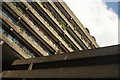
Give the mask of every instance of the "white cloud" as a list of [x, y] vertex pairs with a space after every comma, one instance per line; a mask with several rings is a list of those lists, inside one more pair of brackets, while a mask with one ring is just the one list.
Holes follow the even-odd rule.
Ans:
[[91, 35], [95, 36], [96, 39], [98, 44], [102, 47], [105, 46], [115, 45], [118, 44], [118, 15], [116, 15], [114, 11], [111, 9], [107, 8], [106, 4], [101, 0], [64, 0], [65, 2], [70, 8], [77, 17], [81, 22], [84, 26], [85, 28], [86, 26], [89, 30]]

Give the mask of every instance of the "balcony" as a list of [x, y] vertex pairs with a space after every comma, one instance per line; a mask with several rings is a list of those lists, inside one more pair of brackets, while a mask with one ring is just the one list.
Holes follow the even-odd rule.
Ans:
[[58, 34], [57, 36], [57, 32], [44, 20], [32, 7], [27, 3], [22, 3], [26, 6], [27, 6], [28, 9], [41, 21], [50, 32], [54, 35], [55, 35], [56, 38], [61, 41], [62, 43], [68, 50], [72, 51], [74, 51], [70, 49], [68, 45], [65, 45], [67, 44], [63, 41], [62, 40], [62, 39]]
[[[36, 41], [31, 37], [29, 32], [23, 29], [23, 28], [21, 28], [21, 26], [16, 23], [12, 20], [12, 23], [9, 22], [9, 21], [7, 21], [9, 23], [9, 25], [11, 25], [11, 26], [15, 31], [18, 32], [25, 40], [28, 41], [28, 43], [30, 43], [32, 46], [35, 47], [35, 49], [37, 49], [40, 53], [42, 53], [44, 56], [48, 56], [49, 54], [46, 51], [44, 51], [44, 49], [42, 49], [42, 47], [38, 43], [34, 43]], [[6, 18], [3, 16], [4, 19], [7, 20], [8, 19], [8, 15], [7, 18]], [[13, 24], [14, 22], [15, 24]], [[12, 25], [14, 25], [13, 27]], [[9, 18], [10, 19], [10, 18]], [[11, 21], [11, 20], [10, 20]], [[40, 54], [39, 54], [40, 55]]]
[[[82, 48], [77, 44], [77, 42], [72, 38], [72, 36], [67, 32], [67, 25], [62, 20], [59, 19], [58, 16], [54, 12], [52, 12], [52, 10], [50, 10], [50, 8], [45, 8], [45, 3], [42, 3], [42, 4], [39, 3], [37, 3], [48, 14], [48, 16], [50, 16], [52, 20], [53, 20], [57, 25], [60, 28], [61, 31], [64, 32], [70, 40], [70, 42], [73, 42], [72, 46], [74, 45], [75, 47], [77, 47], [79, 50], [82, 50]], [[42, 4], [44, 4], [42, 5]], [[60, 21], [58, 22], [58, 21]], [[67, 44], [69, 46], [69, 45]], [[47, 5], [46, 5], [47, 6]], [[49, 9], [49, 10], [48, 10]]]
[[[45, 8], [49, 10], [49, 12], [51, 12], [51, 13], [54, 16], [54, 18], [56, 18], [56, 20], [59, 22], [60, 25], [62, 25], [62, 27], [65, 31], [67, 27], [69, 26], [70, 29], [67, 30], [72, 30], [72, 31], [70, 31], [71, 33], [75, 38], [77, 41], [80, 44], [82, 41], [83, 44], [85, 49], [86, 47], [88, 48], [88, 45], [86, 41], [81, 40], [81, 37], [82, 35], [78, 33], [78, 31], [74, 29], [76, 29], [77, 28], [72, 25], [72, 23], [69, 22], [69, 20], [63, 15], [62, 12], [56, 7], [56, 5], [53, 3], [52, 2], [49, 2], [53, 8], [58, 12], [58, 15], [60, 15], [62, 17], [61, 20], [60, 17], [57, 16], [53, 11], [48, 8]], [[65, 23], [68, 25], [68, 26], [65, 26]], [[63, 20], [65, 20], [65, 22]], [[75, 36], [74, 34], [76, 34]], [[45, 5], [45, 4], [44, 4]], [[47, 7], [47, 6], [46, 6]], [[81, 41], [80, 40], [81, 40]]]
[[[26, 47], [21, 44], [18, 40], [14, 38], [8, 33], [2, 29], [2, 37], [1, 38], [9, 45], [21, 55], [25, 58], [27, 59], [28, 58], [35, 57]], [[24, 49], [25, 48], [27, 49]]]
[[[32, 29], [33, 28], [33, 30], [35, 30], [35, 31], [40, 37], [42, 37], [43, 40], [46, 41], [53, 49], [58, 52], [59, 49], [58, 46], [56, 46], [57, 45], [52, 42], [53, 41], [48, 38], [49, 37], [44, 34], [44, 32], [42, 32], [36, 24], [33, 23], [34, 20], [27, 15], [23, 13], [26, 13], [23, 10], [21, 14], [23, 15], [21, 18], [24, 18], [25, 21], [26, 21], [26, 23], [28, 23]], [[49, 44], [50, 42], [51, 44]], [[29, 22], [29, 23], [28, 22]], [[31, 25], [30, 24], [31, 24]], [[55, 46], [54, 46], [55, 45]], [[57, 48], [56, 47], [57, 47]]]

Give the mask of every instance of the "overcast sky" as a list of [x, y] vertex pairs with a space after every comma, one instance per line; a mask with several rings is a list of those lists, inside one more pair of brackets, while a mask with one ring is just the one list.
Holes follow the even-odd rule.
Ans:
[[94, 36], [95, 36], [97, 42], [100, 47], [108, 46], [113, 45], [119, 44], [118, 43], [118, 17], [117, 13], [112, 9], [114, 8], [112, 8], [103, 1], [101, 0], [64, 0], [65, 2], [68, 6], [73, 12], [84, 26], [85, 28], [86, 26], [89, 30], [91, 35]]

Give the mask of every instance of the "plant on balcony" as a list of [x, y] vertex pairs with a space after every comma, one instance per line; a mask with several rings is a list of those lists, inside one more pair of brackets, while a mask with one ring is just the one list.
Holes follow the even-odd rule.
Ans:
[[16, 6], [16, 3], [14, 2], [11, 3], [15, 6]]
[[66, 30], [67, 28], [67, 27], [63, 21], [60, 21], [59, 24], [62, 25], [63, 30]]
[[63, 26], [63, 30], [66, 30], [67, 28], [65, 24], [61, 25]]
[[20, 30], [21, 35], [24, 31], [23, 29], [20, 29]]
[[17, 9], [21, 12], [23, 12], [21, 8], [19, 8], [15, 2], [12, 2], [13, 5], [16, 6]]
[[18, 7], [16, 8], [22, 13], [23, 13], [22, 9]]

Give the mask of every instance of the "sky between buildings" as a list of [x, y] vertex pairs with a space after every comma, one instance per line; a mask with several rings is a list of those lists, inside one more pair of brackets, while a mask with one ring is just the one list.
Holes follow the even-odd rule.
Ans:
[[102, 0], [64, 0], [65, 2], [68, 6], [73, 12], [84, 26], [85, 28], [86, 26], [89, 30], [91, 35], [94, 36], [95, 36], [96, 40], [100, 47], [108, 46], [113, 45], [119, 44], [118, 43], [118, 7], [117, 2], [105, 2]]

